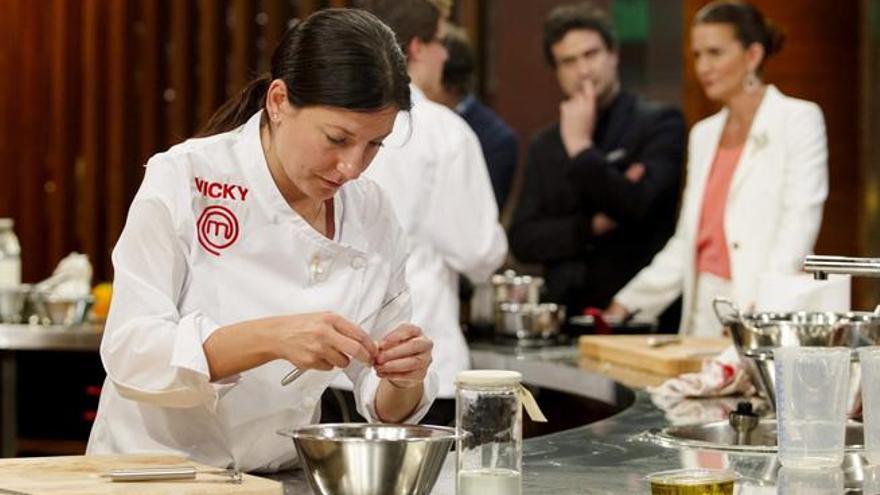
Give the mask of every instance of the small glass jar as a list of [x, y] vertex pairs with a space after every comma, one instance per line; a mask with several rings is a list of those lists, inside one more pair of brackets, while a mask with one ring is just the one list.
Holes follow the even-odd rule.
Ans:
[[21, 262], [19, 241], [14, 232], [14, 221], [10, 218], [0, 218], [0, 289], [16, 289], [21, 283]]
[[518, 372], [502, 370], [470, 370], [459, 373], [456, 380], [457, 478], [456, 478], [457, 495], [521, 495], [522, 477], [522, 414], [520, 394], [522, 376]]

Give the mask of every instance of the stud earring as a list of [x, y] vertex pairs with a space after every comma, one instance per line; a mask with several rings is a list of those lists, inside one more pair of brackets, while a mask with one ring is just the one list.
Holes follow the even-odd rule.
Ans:
[[758, 89], [759, 83], [760, 85], [760, 80], [754, 72], [750, 72], [746, 78], [744, 82], [744, 88], [746, 92], [751, 93]]

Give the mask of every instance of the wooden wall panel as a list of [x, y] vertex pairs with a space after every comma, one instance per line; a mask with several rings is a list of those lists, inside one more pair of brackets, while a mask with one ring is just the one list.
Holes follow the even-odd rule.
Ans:
[[[103, 35], [105, 9], [101, 8], [100, 0], [83, 0], [82, 5], [83, 14], [81, 56], [83, 67], [82, 105], [83, 119], [80, 152], [75, 168], [77, 185], [75, 193], [77, 197], [76, 208], [77, 232], [80, 248], [89, 255], [98, 273], [103, 273], [107, 268], [108, 255], [105, 244], [101, 240], [105, 239], [106, 211], [99, 202], [100, 189], [100, 181], [103, 174], [105, 159], [103, 143], [104, 118], [101, 111], [105, 104], [103, 93], [106, 85], [101, 70], [104, 65], [101, 50], [107, 43]], [[47, 264], [44, 258], [44, 269], [52, 269]]]
[[123, 225], [128, 206], [142, 178], [144, 164], [150, 156], [189, 137], [228, 96], [232, 87], [248, 81], [260, 67], [268, 67], [269, 54], [297, 9], [309, 12], [327, 6], [322, 2], [298, 2], [292, 0], [4, 0], [0, 22], [0, 109], [0, 217], [13, 217], [23, 250], [23, 279], [32, 283], [48, 276], [63, 256], [76, 249], [89, 255], [95, 268], [95, 281], [112, 279], [110, 253]]
[[[50, 4], [46, 2], [28, 2], [21, 7], [19, 48], [22, 52], [17, 74], [21, 77], [19, 90], [15, 95], [17, 107], [15, 113], [17, 121], [14, 131], [32, 145], [20, 147], [20, 141], [15, 140], [13, 145], [19, 147], [16, 165], [20, 171], [18, 187], [17, 207], [22, 211], [34, 212], [32, 221], [16, 222], [16, 231], [22, 234], [22, 249], [41, 259], [45, 259], [47, 251], [46, 236], [48, 219], [46, 215], [44, 187], [46, 176], [48, 137], [48, 123], [52, 117], [52, 111], [46, 104], [49, 91], [48, 79], [45, 75], [46, 61], [49, 57], [50, 41], [44, 34], [50, 27]], [[32, 276], [32, 268], [24, 267], [23, 274], [25, 278]]]
[[193, 22], [194, 4], [188, 0], [170, 2], [167, 14], [170, 28], [169, 39], [167, 43], [166, 63], [168, 74], [168, 84], [163, 94], [166, 105], [166, 130], [165, 135], [166, 143], [176, 143], [184, 140], [191, 134], [194, 127], [195, 105], [195, 83], [193, 67], [195, 58], [193, 51], [195, 26]]
[[[110, 2], [107, 7], [108, 42], [106, 46], [106, 98], [104, 135], [106, 136], [106, 170], [96, 202], [106, 211], [103, 246], [113, 246], [122, 229], [130, 200], [126, 184], [126, 177], [130, 168], [135, 166], [136, 155], [132, 153], [134, 142], [131, 138], [135, 129], [125, 124], [133, 113], [130, 102], [134, 101], [134, 85], [129, 76], [132, 68], [130, 33], [132, 11], [130, 2]], [[102, 261], [105, 265], [103, 271], [111, 270], [109, 257], [105, 251]]]
[[483, 19], [483, 9], [485, 2], [478, 0], [460, 0], [455, 4], [456, 16], [455, 23], [464, 28], [471, 40], [481, 40], [481, 26]]
[[[265, 50], [267, 56], [277, 46], [289, 23], [296, 15], [295, 10], [289, 0], [265, 0], [263, 9], [266, 16], [266, 23], [264, 27], [263, 35]], [[266, 63], [259, 68], [261, 72], [269, 69], [269, 56], [265, 57]]]
[[74, 241], [74, 226], [69, 220], [69, 213], [74, 207], [74, 165], [78, 139], [69, 130], [79, 128], [79, 98], [69, 96], [79, 94], [79, 66], [76, 62], [79, 33], [74, 28], [81, 11], [65, 0], [52, 0], [51, 5], [51, 17], [52, 27], [48, 34], [51, 41], [50, 70], [50, 104], [46, 109], [52, 114], [47, 123], [49, 127], [49, 141], [47, 161], [47, 177], [44, 187], [46, 202], [47, 256], [51, 259], [61, 259]]
[[[18, 204], [18, 186], [24, 167], [19, 167], [18, 152], [21, 147], [16, 145], [17, 129], [19, 124], [17, 98], [10, 97], [19, 93], [19, 77], [0, 77], [0, 177], [4, 178], [0, 183], [0, 215], [20, 219]], [[0, 74], [13, 75], [21, 68], [21, 58], [23, 50], [19, 50], [21, 19], [21, 2], [5, 2], [3, 14], [0, 18]]]
[[296, 15], [301, 19], [305, 19], [312, 13], [319, 9], [320, 0], [296, 0], [295, 4], [296, 6]]
[[138, 150], [137, 165], [145, 164], [151, 154], [160, 148], [162, 123], [160, 114], [163, 106], [163, 92], [162, 81], [163, 67], [161, 63], [162, 43], [162, 34], [161, 10], [158, 1], [141, 0], [138, 20], [137, 43], [134, 49], [135, 58], [140, 62], [135, 70], [137, 77], [137, 104]]
[[199, 126], [204, 124], [225, 99], [225, 79], [217, 75], [224, 74], [226, 66], [223, 47], [226, 12], [226, 3], [218, 0], [201, 0], [199, 4], [198, 47], [198, 104], [197, 121]]
[[255, 17], [254, 3], [250, 0], [232, 0], [231, 9], [232, 28], [231, 65], [229, 94], [236, 94], [245, 87], [250, 80], [257, 75], [251, 70], [256, 66], [254, 44], [254, 38], [256, 31], [253, 21]]

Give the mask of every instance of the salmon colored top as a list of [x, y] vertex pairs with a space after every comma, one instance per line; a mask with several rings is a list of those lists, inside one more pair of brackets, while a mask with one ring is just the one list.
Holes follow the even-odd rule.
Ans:
[[743, 145], [732, 148], [718, 148], [705, 189], [697, 239], [697, 273], [710, 273], [727, 280], [731, 278], [730, 260], [724, 228], [724, 219], [727, 200], [733, 176], [743, 148]]

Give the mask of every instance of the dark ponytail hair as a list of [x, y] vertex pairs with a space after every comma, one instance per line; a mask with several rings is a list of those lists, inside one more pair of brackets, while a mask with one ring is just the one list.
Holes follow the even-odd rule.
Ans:
[[232, 130], [243, 124], [255, 113], [264, 108], [269, 85], [275, 79], [283, 80], [287, 88], [288, 101], [296, 107], [319, 106], [341, 107], [348, 110], [368, 112], [394, 106], [403, 111], [411, 110], [409, 82], [405, 58], [396, 41], [394, 33], [375, 16], [363, 10], [351, 9], [325, 9], [317, 12], [302, 22], [296, 22], [288, 28], [272, 55], [270, 72], [250, 82], [240, 93], [223, 104], [199, 132], [197, 136], [207, 136]]
[[718, 0], [707, 5], [698, 12], [694, 20], [694, 25], [714, 23], [728, 24], [733, 26], [736, 38], [747, 48], [753, 43], [760, 43], [764, 49], [764, 58], [761, 63], [763, 67], [763, 61], [782, 50], [785, 38], [784, 33], [774, 24], [765, 18], [761, 12], [752, 5], [744, 1], [734, 0]]

